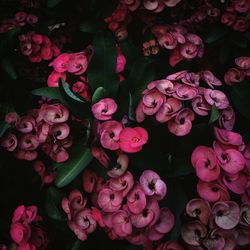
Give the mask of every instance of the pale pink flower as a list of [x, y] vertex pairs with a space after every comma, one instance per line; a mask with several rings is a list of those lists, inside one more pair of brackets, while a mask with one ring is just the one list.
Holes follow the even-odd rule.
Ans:
[[217, 109], [227, 109], [225, 108], [229, 107], [229, 103], [228, 99], [225, 94], [221, 91], [217, 90], [205, 89], [204, 94], [204, 96], [206, 100], [212, 107], [214, 104]]
[[112, 219], [112, 227], [115, 233], [116, 234], [120, 237], [125, 237], [131, 234], [132, 232], [132, 224], [131, 224], [129, 212], [125, 210], [119, 210], [113, 214]]

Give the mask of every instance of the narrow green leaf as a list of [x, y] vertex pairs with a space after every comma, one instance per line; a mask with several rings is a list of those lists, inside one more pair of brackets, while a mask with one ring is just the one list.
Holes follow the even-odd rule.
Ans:
[[212, 107], [212, 109], [210, 115], [209, 124], [213, 123], [213, 122], [217, 121], [220, 115], [219, 111], [218, 110], [214, 104]]
[[3, 136], [6, 131], [10, 126], [9, 124], [3, 121], [0, 121], [0, 138]]
[[105, 97], [106, 92], [105, 88], [102, 87], [98, 87], [95, 91], [92, 97], [92, 104], [93, 104], [97, 102], [101, 99]]
[[55, 181], [55, 185], [59, 188], [61, 188], [67, 185], [77, 177], [79, 173], [81, 173], [86, 166], [90, 163], [93, 157], [89, 148], [84, 148], [84, 144], [80, 144], [76, 145], [75, 150], [72, 150], [70, 157], [68, 161], [57, 165], [57, 176]]
[[69, 249], [72, 250], [81, 250], [82, 248], [82, 246], [83, 242], [79, 240], [76, 240], [73, 244], [71, 248]]
[[61, 79], [59, 86], [59, 89], [63, 91], [63, 94], [64, 92], [67, 96], [76, 101], [84, 103], [84, 100], [80, 97], [75, 94], [69, 87], [69, 86], [66, 82]]
[[61, 220], [66, 220], [66, 216], [61, 207], [61, 202], [62, 200], [65, 196], [61, 191], [54, 187], [49, 187], [47, 190], [45, 197], [45, 209], [48, 216], [53, 219], [63, 221]]
[[34, 95], [48, 97], [48, 98], [62, 100], [62, 96], [58, 87], [44, 87], [42, 88], [36, 89], [31, 92]]
[[17, 75], [12, 63], [10, 61], [8, 58], [5, 58], [1, 60], [1, 65], [4, 71], [14, 80], [18, 79], [17, 78]]
[[62, 0], [47, 0], [47, 7], [51, 8], [54, 7], [59, 4]]
[[231, 91], [231, 95], [232, 101], [234, 105], [243, 116], [249, 119], [250, 119], [250, 108], [249, 110], [250, 104], [250, 97], [249, 99], [250, 93], [250, 87], [248, 82], [244, 82], [231, 87], [230, 89]]

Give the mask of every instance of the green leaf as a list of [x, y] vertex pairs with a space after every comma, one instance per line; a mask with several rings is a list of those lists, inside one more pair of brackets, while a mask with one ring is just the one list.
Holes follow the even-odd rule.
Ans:
[[71, 248], [69, 249], [72, 250], [81, 250], [82, 248], [82, 246], [83, 242], [79, 240], [76, 240], [73, 244]]
[[63, 221], [61, 220], [66, 220], [66, 216], [61, 207], [61, 202], [62, 200], [65, 196], [61, 191], [54, 187], [49, 187], [46, 192], [45, 199], [45, 210], [48, 216], [53, 219], [56, 220]]
[[59, 4], [62, 0], [47, 0], [47, 7], [51, 8], [54, 7]]
[[69, 160], [63, 163], [57, 165], [57, 176], [55, 181], [55, 185], [59, 188], [61, 188], [67, 185], [74, 180], [93, 159], [91, 152], [89, 148], [84, 147], [84, 145], [80, 143], [78, 143], [72, 152], [71, 152]]
[[231, 95], [232, 101], [234, 105], [243, 116], [249, 119], [250, 119], [250, 108], [249, 110], [250, 104], [250, 97], [249, 99], [250, 93], [250, 87], [248, 82], [244, 82], [239, 84], [233, 86], [232, 85], [230, 89], [231, 91]]
[[114, 37], [110, 33], [104, 32], [100, 32], [94, 36], [93, 47], [94, 45], [94, 54], [90, 64], [89, 69], [88, 78], [90, 82], [92, 90], [95, 91], [98, 87], [102, 87], [107, 90], [107, 95], [115, 96], [118, 89], [119, 84], [119, 80], [116, 71], [116, 59], [117, 61], [116, 55], [117, 55], [116, 51], [116, 47]]
[[83, 23], [80, 26], [80, 31], [88, 33], [93, 33], [93, 34], [98, 32], [99, 29], [100, 31], [100, 25], [94, 21], [87, 21]]
[[9, 124], [4, 121], [0, 121], [0, 138], [3, 136], [6, 131], [10, 126]]
[[223, 37], [227, 32], [227, 30], [225, 26], [221, 25], [215, 25], [217, 26], [213, 26], [211, 30], [209, 31], [207, 36], [205, 40], [205, 42], [209, 44], [215, 42]]
[[63, 91], [63, 94], [64, 92], [67, 96], [76, 101], [84, 103], [84, 100], [80, 97], [75, 94], [69, 87], [69, 86], [66, 82], [61, 79], [60, 81], [59, 88], [59, 89]]
[[92, 97], [92, 104], [93, 104], [99, 101], [99, 100], [104, 98], [106, 94], [106, 92], [105, 88], [101, 87], [98, 87], [95, 91]]
[[210, 115], [209, 124], [213, 123], [213, 122], [217, 121], [220, 115], [220, 113], [216, 107], [217, 106], [213, 105], [212, 108]]
[[58, 87], [45, 87], [37, 89], [36, 89], [31, 92], [34, 95], [47, 97], [53, 99], [57, 99], [64, 102], [64, 101], [60, 92], [60, 91]]
[[12, 63], [10, 61], [8, 58], [5, 58], [1, 60], [1, 65], [3, 69], [13, 80], [17, 80], [17, 75]]

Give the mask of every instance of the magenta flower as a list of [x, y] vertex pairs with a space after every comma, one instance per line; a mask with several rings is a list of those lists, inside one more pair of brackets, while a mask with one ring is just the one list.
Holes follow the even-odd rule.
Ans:
[[211, 71], [207, 70], [201, 72], [203, 73], [201, 74], [202, 78], [209, 86], [209, 87], [214, 88], [213, 86], [221, 86], [222, 84], [220, 80], [216, 77], [214, 75]]
[[184, 250], [184, 249], [178, 242], [172, 241], [166, 241], [168, 242], [161, 243], [157, 248], [157, 250]]
[[29, 224], [30, 223], [38, 218], [37, 215], [37, 207], [35, 206], [31, 206], [25, 207], [24, 205], [20, 205], [15, 209], [12, 220], [13, 223], [20, 222], [25, 224]]
[[111, 189], [107, 188], [102, 188], [98, 195], [97, 202], [101, 209], [105, 212], [114, 212], [120, 209], [122, 203], [123, 197], [122, 192], [115, 191]]
[[68, 124], [64, 123], [59, 123], [61, 124], [55, 124], [51, 127], [50, 134], [52, 134], [54, 138], [56, 138], [58, 140], [62, 140], [68, 137], [70, 132], [70, 126], [69, 128]]
[[98, 178], [98, 177], [95, 173], [94, 171], [88, 169], [86, 170], [85, 170], [82, 176], [83, 189], [88, 193], [92, 193], [93, 191]]
[[226, 145], [240, 146], [244, 144], [242, 137], [240, 134], [226, 130], [217, 128], [215, 126], [214, 131], [214, 133], [217, 140], [222, 143]]
[[25, 115], [27, 116], [23, 116], [18, 119], [16, 125], [17, 130], [21, 132], [22, 133], [26, 133], [24, 134], [32, 132], [36, 127], [36, 123], [34, 118], [30, 115]]
[[124, 69], [126, 65], [126, 58], [122, 53], [119, 47], [117, 47], [117, 60], [116, 69], [116, 73], [122, 73], [120, 72], [124, 71]]
[[158, 90], [159, 91], [164, 94], [168, 96], [172, 96], [172, 94], [173, 94], [175, 90], [174, 89], [174, 84], [170, 81], [166, 79], [161, 79], [163, 80], [158, 80], [150, 83], [147, 88], [150, 89], [151, 85], [152, 87], [156, 87]]
[[56, 72], [61, 73], [66, 72], [67, 70], [68, 64], [70, 57], [71, 54], [67, 53], [63, 53], [61, 54], [50, 63], [49, 66], [52, 66]]
[[241, 152], [237, 150], [232, 148], [224, 149], [220, 143], [214, 142], [214, 150], [219, 161], [221, 168], [223, 168], [223, 170], [230, 174], [235, 174], [244, 169], [245, 165], [245, 160]]
[[109, 186], [112, 190], [121, 192], [123, 197], [126, 197], [128, 193], [132, 188], [134, 184], [134, 182], [133, 175], [128, 171], [126, 171], [123, 175], [119, 177], [113, 178], [110, 179], [108, 184]]
[[72, 73], [76, 75], [79, 75], [83, 74], [86, 70], [88, 66], [88, 60], [84, 52], [80, 52], [78, 53], [74, 53], [70, 54], [70, 57], [68, 63], [66, 67], [68, 72]]
[[186, 72], [185, 76], [180, 80], [185, 84], [190, 86], [193, 87], [197, 88], [198, 87], [200, 83], [199, 84], [200, 78], [200, 74], [196, 73], [198, 74], [194, 73], [190, 73]]
[[193, 199], [188, 202], [186, 206], [186, 213], [191, 217], [195, 218], [199, 220], [205, 225], [207, 225], [211, 214], [211, 208], [208, 202], [202, 199], [196, 198], [198, 199]]
[[5, 119], [4, 119], [6, 123], [10, 124], [12, 126], [16, 125], [17, 122], [19, 118], [19, 115], [15, 112], [10, 112], [5, 115]]
[[112, 219], [112, 227], [116, 235], [120, 237], [125, 237], [131, 234], [132, 232], [132, 225], [130, 220], [130, 216], [128, 212], [125, 210], [119, 210], [113, 214]]
[[225, 94], [222, 92], [218, 90], [205, 89], [204, 94], [205, 99], [211, 106], [215, 105], [217, 109], [227, 109], [225, 108], [229, 107], [229, 102]]
[[112, 116], [116, 111], [118, 107], [115, 101], [111, 98], [105, 98], [101, 100], [93, 105], [91, 109], [93, 114], [95, 118], [99, 120], [104, 121], [112, 119]]
[[18, 144], [19, 148], [23, 150], [27, 151], [31, 150], [30, 151], [36, 150], [39, 145], [39, 141], [38, 137], [30, 133], [28, 134], [26, 134], [22, 135], [20, 139], [19, 140]]
[[220, 114], [219, 121], [220, 127], [221, 127], [227, 130], [232, 130], [234, 126], [235, 122], [235, 113], [232, 107], [228, 107], [227, 109], [223, 110], [222, 111]]
[[146, 196], [143, 190], [139, 184], [136, 184], [130, 192], [128, 193], [127, 198], [127, 205], [130, 211], [134, 214], [139, 214], [145, 209], [146, 205]]
[[143, 96], [142, 102], [143, 100], [143, 104], [142, 108], [143, 112], [147, 115], [152, 115], [156, 113], [159, 109], [163, 103], [164, 103], [166, 98], [162, 93], [155, 89], [153, 89], [149, 91]]
[[221, 183], [215, 181], [211, 182], [204, 182], [200, 180], [199, 179], [197, 186], [197, 191], [199, 195], [202, 199], [209, 201], [207, 202], [225, 201], [230, 199], [230, 197], [226, 187]]
[[207, 102], [202, 95], [196, 95], [192, 100], [192, 107], [195, 113], [196, 113], [201, 116], [207, 116], [209, 112], [211, 109], [211, 107]]
[[163, 35], [158, 38], [158, 41], [161, 47], [172, 50], [176, 48], [177, 44], [177, 40], [174, 35], [170, 33], [167, 33]]
[[106, 153], [102, 148], [94, 147], [92, 147], [91, 152], [94, 158], [96, 158], [104, 167], [108, 167], [109, 163], [109, 159], [110, 160], [108, 155]]
[[3, 137], [0, 141], [0, 145], [8, 151], [11, 152], [15, 150], [17, 146], [18, 143], [17, 138], [14, 134], [10, 133], [9, 133]]
[[224, 78], [225, 83], [229, 85], [233, 85], [243, 81], [245, 79], [245, 75], [243, 71], [243, 70], [235, 68], [232, 68], [230, 69], [225, 73]]
[[176, 115], [178, 111], [182, 108], [182, 102], [179, 100], [175, 98], [168, 98], [166, 101], [160, 108], [156, 114], [156, 120], [159, 122], [163, 123], [168, 121]]
[[188, 108], [183, 108], [185, 109], [180, 110], [175, 117], [168, 122], [168, 127], [169, 131], [177, 136], [183, 136], [187, 134], [191, 131], [192, 127], [192, 121], [194, 120], [195, 116], [195, 115], [192, 110]]
[[197, 94], [198, 92], [196, 88], [185, 84], [183, 85], [181, 85], [177, 86], [176, 91], [177, 92], [173, 93], [173, 97], [175, 97], [175, 98], [183, 101], [186, 100], [190, 100], [194, 98]]
[[236, 194], [243, 194], [245, 191], [247, 187], [247, 177], [241, 172], [234, 174], [230, 174], [225, 172], [222, 178], [224, 185], [232, 192]]
[[214, 153], [213, 149], [205, 146], [199, 146], [197, 147], [196, 147], [192, 154], [191, 158], [192, 164], [196, 171], [197, 177], [203, 181], [209, 182], [215, 180], [219, 177], [220, 173], [220, 167], [219, 167], [215, 152]]
[[141, 100], [138, 105], [135, 111], [136, 119], [136, 121], [140, 123], [141, 122], [145, 120], [145, 115], [143, 111], [143, 107], [144, 105], [142, 100]]
[[195, 58], [198, 54], [198, 50], [196, 45], [190, 42], [186, 42], [186, 43], [181, 45], [179, 50], [181, 55], [182, 56], [186, 59], [191, 59]]
[[120, 155], [119, 155], [117, 159], [117, 163], [112, 169], [107, 172], [107, 175], [113, 178], [119, 177], [123, 175], [126, 171], [128, 167], [129, 159], [127, 155], [123, 154], [122, 154]]
[[22, 244], [27, 243], [31, 235], [31, 230], [29, 225], [23, 224], [19, 222], [16, 222], [11, 224], [10, 233], [10, 237], [11, 235], [12, 240], [18, 244]]
[[119, 136], [119, 145], [121, 150], [128, 153], [133, 153], [137, 152], [141, 150], [143, 145], [147, 143], [148, 138], [148, 134], [146, 130], [144, 128], [138, 127], [134, 127], [136, 128], [124, 128], [121, 132]]
[[192, 246], [200, 246], [202, 240], [206, 237], [207, 233], [207, 231], [206, 226], [199, 221], [192, 221], [194, 222], [190, 222], [182, 226], [181, 231], [181, 235], [183, 240], [188, 244]]
[[156, 196], [159, 200], [164, 198], [167, 192], [167, 187], [165, 183], [161, 180], [159, 175], [158, 174], [151, 170], [145, 170], [142, 174], [140, 178], [140, 183], [142, 188], [146, 195], [151, 196], [156, 195]]
[[222, 202], [217, 202], [213, 205], [212, 210], [212, 215], [211, 219], [214, 220], [215, 224], [219, 227], [226, 230], [231, 229], [232, 229], [239, 223], [240, 219], [240, 209], [237, 203], [232, 201], [224, 201]]
[[111, 121], [107, 121], [101, 124], [100, 129], [100, 141], [103, 147], [111, 150], [115, 150], [119, 149], [120, 146], [119, 141], [121, 132], [123, 131], [122, 124], [116, 121], [112, 120]]
[[50, 87], [58, 87], [59, 85], [59, 80], [62, 79], [65, 81], [66, 81], [66, 74], [63, 72], [60, 73], [54, 70], [55, 71], [52, 71], [47, 80], [47, 85]]
[[175, 81], [182, 80], [184, 77], [185, 79], [185, 77], [188, 72], [189, 71], [184, 70], [182, 71], [180, 71], [173, 74], [167, 76], [166, 79], [171, 81]]

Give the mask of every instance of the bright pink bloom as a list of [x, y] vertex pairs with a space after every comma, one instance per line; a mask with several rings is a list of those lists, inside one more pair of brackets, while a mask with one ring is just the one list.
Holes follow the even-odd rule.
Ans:
[[195, 116], [195, 115], [192, 110], [188, 108], [183, 108], [185, 109], [180, 110], [175, 117], [170, 120], [169, 119], [168, 126], [169, 131], [177, 136], [183, 136], [187, 134], [191, 131], [192, 127], [192, 121], [194, 120]]
[[126, 63], [126, 58], [122, 53], [119, 47], [117, 47], [117, 60], [116, 69], [116, 73], [122, 73], [120, 72], [124, 71], [124, 70]]
[[67, 66], [67, 71], [76, 75], [80, 75], [84, 73], [86, 70], [88, 66], [88, 60], [86, 56], [83, 52], [78, 52], [80, 53], [74, 53], [70, 54], [70, 57]]
[[196, 113], [201, 116], [207, 116], [209, 112], [211, 109], [211, 107], [207, 102], [202, 95], [199, 95], [195, 96], [192, 100], [192, 107], [195, 113]]
[[122, 192], [113, 191], [113, 190], [108, 188], [104, 188], [99, 192], [97, 202], [101, 209], [105, 212], [114, 212], [120, 209], [122, 203], [123, 197]]
[[67, 68], [70, 57], [71, 54], [67, 53], [63, 53], [61, 54], [50, 63], [49, 66], [52, 66], [56, 72], [61, 73], [66, 72], [67, 70]]
[[214, 130], [214, 134], [217, 140], [222, 143], [226, 145], [240, 146], [244, 144], [242, 137], [239, 133], [237, 133], [223, 129], [220, 129], [215, 127]]
[[122, 124], [116, 121], [112, 120], [111, 121], [107, 121], [102, 123], [100, 127], [100, 141], [103, 147], [111, 150], [115, 150], [119, 149], [120, 145], [119, 144], [120, 135], [123, 129], [122, 126]]
[[66, 81], [66, 74], [64, 73], [60, 73], [54, 70], [55, 71], [52, 71], [47, 80], [47, 85], [50, 87], [58, 87], [59, 85], [59, 80], [62, 79], [65, 81]]
[[128, 153], [133, 153], [137, 152], [141, 150], [143, 145], [147, 143], [148, 138], [148, 134], [146, 130], [144, 128], [138, 127], [134, 127], [136, 128], [125, 128], [121, 131], [119, 141], [119, 145], [121, 150]]
[[30, 115], [25, 115], [27, 116], [23, 116], [19, 118], [16, 124], [16, 126], [17, 130], [21, 132], [22, 133], [29, 133], [36, 129], [36, 123], [34, 118]]
[[104, 121], [112, 119], [112, 116], [116, 111], [118, 107], [115, 101], [111, 98], [105, 98], [101, 100], [93, 105], [91, 109], [93, 114], [95, 118], [99, 120]]
[[173, 50], [169, 58], [169, 64], [173, 67], [177, 64], [184, 59], [184, 58], [179, 51], [179, 49], [177, 48]]
[[22, 244], [27, 243], [31, 235], [31, 230], [29, 225], [24, 224], [17, 222], [11, 224], [10, 233], [10, 237], [11, 235], [12, 240], [18, 244]]
[[196, 45], [190, 42], [188, 42], [186, 43], [182, 45], [181, 45], [179, 50], [181, 55], [182, 56], [186, 59], [192, 59], [196, 57], [198, 53], [198, 50]]
[[197, 94], [198, 92], [196, 88], [185, 84], [183, 85], [179, 84], [181, 85], [176, 85], [176, 90], [175, 88], [176, 92], [174, 94], [173, 92], [173, 97], [177, 98], [175, 99], [184, 100], [182, 101], [186, 100], [190, 100], [194, 98]]
[[53, 51], [51, 47], [42, 47], [40, 55], [43, 60], [48, 60], [52, 59], [53, 55]]
[[158, 174], [151, 170], [145, 170], [140, 177], [140, 183], [142, 188], [146, 195], [150, 196], [155, 195], [159, 200], [164, 198], [167, 192], [167, 187], [165, 183], [166, 182], [163, 182]]
[[61, 124], [54, 124], [51, 128], [50, 133], [54, 138], [58, 140], [62, 140], [68, 137], [70, 132], [70, 126], [69, 128], [68, 124], [64, 123], [59, 123]]
[[131, 234], [132, 232], [132, 225], [130, 219], [129, 213], [125, 210], [120, 210], [116, 212], [115, 212], [112, 217], [112, 223], [113, 229], [115, 233], [116, 234], [120, 237], [125, 237]]
[[13, 223], [19, 222], [23, 223], [28, 224], [35, 220], [36, 220], [37, 216], [37, 207], [35, 206], [31, 206], [25, 207], [24, 205], [20, 205], [15, 209], [12, 220]]
[[189, 216], [199, 220], [205, 225], [207, 225], [210, 217], [211, 212], [211, 208], [208, 202], [202, 199], [196, 198], [198, 199], [193, 199], [188, 202], [186, 206], [186, 212]]

